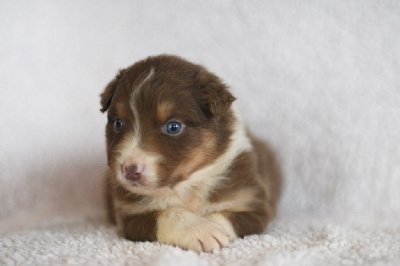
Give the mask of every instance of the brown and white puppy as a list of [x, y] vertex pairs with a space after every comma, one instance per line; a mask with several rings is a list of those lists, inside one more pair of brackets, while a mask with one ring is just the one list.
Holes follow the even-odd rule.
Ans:
[[202, 67], [191, 63], [175, 56], [163, 55], [148, 58], [120, 71], [116, 78], [110, 82], [101, 96], [102, 113], [108, 111], [108, 123], [106, 127], [107, 152], [109, 169], [106, 175], [108, 211], [111, 221], [116, 222], [119, 232], [123, 237], [135, 241], [155, 241], [197, 251], [210, 251], [228, 246], [230, 241], [249, 234], [262, 233], [265, 229], [268, 222], [274, 217], [280, 192], [280, 174], [272, 154], [268, 147], [250, 134], [232, 109], [231, 104], [235, 99], [219, 78]]

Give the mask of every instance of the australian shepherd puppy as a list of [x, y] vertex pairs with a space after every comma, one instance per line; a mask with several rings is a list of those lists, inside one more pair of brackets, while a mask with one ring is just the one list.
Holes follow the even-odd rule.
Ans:
[[108, 122], [106, 128], [108, 171], [106, 175], [108, 209], [110, 220], [116, 223], [120, 234], [125, 238], [135, 241], [156, 241], [199, 252], [208, 252], [226, 247], [234, 239], [250, 234], [263, 233], [268, 222], [274, 217], [280, 192], [280, 173], [270, 149], [262, 142], [250, 134], [231, 106], [235, 98], [219, 78], [202, 67], [175, 56], [162, 55], [147, 58], [123, 70], [110, 82], [101, 95], [102, 112], [107, 112]]

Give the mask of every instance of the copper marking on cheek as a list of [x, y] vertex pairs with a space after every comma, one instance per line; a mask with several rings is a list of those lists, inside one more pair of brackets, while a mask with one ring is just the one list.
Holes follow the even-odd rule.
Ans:
[[178, 176], [180, 181], [186, 180], [191, 174], [199, 169], [204, 166], [210, 163], [214, 160], [215, 154], [215, 149], [216, 139], [215, 135], [209, 132], [205, 132], [203, 135], [201, 144], [192, 151], [190, 156], [179, 165], [171, 176], [175, 176], [174, 177]]

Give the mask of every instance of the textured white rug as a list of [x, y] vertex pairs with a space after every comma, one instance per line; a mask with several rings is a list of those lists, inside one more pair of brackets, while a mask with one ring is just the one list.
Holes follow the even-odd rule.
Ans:
[[229, 247], [211, 254], [203, 253], [199, 255], [194, 252], [150, 242], [136, 243], [118, 238], [114, 228], [106, 225], [97, 219], [76, 219], [70, 218], [28, 230], [23, 230], [1, 237], [0, 263], [4, 264], [49, 265], [70, 264], [91, 265], [263, 265], [343, 265], [364, 264], [395, 265], [400, 263], [400, 226], [389, 226], [369, 227], [339, 223], [320, 219], [308, 219], [289, 219], [276, 221], [265, 234], [249, 236], [235, 241]]
[[[388, 0], [306, 1], [182, 1], [11, 1], [0, 1], [0, 264], [40, 265], [68, 264], [229, 265], [324, 265], [353, 264], [400, 265], [400, 2]], [[197, 254], [154, 243], [134, 243], [118, 238], [114, 229], [104, 223], [101, 193], [102, 174], [105, 168], [104, 129], [106, 117], [99, 112], [99, 93], [119, 69], [147, 56], [161, 53], [173, 53], [204, 65], [227, 81], [237, 99], [236, 105], [254, 133], [271, 143], [281, 163], [284, 176], [284, 188], [279, 217], [264, 235], [247, 237], [236, 241], [228, 248], [214, 254]]]

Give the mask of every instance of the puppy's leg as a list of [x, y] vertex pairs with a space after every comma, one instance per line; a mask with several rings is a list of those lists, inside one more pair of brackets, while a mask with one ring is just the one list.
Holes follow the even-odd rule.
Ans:
[[149, 213], [144, 213], [132, 215], [117, 215], [117, 224], [119, 233], [125, 238], [134, 241], [156, 241], [156, 227], [158, 212], [147, 212]]
[[157, 238], [159, 242], [176, 246], [186, 249], [193, 250], [199, 252], [205, 251], [210, 252], [214, 250], [218, 250], [229, 245], [230, 236], [226, 229], [221, 224], [179, 208], [171, 208], [160, 212], [157, 221]]
[[230, 212], [219, 212], [210, 214], [206, 217], [211, 220], [221, 225], [230, 236], [230, 241], [232, 241], [238, 237], [242, 237], [246, 235], [263, 233], [268, 223], [274, 216], [268, 211], [268, 208], [261, 208], [256, 211]]
[[259, 234], [264, 232], [268, 223], [272, 218], [268, 216], [266, 211], [262, 211], [258, 211], [236, 212], [226, 213], [225, 218], [229, 221], [238, 237], [242, 237], [246, 235], [255, 234]]
[[246, 235], [255, 234], [259, 234], [264, 231], [266, 226], [269, 219], [264, 211], [247, 211], [245, 212], [220, 212], [209, 214], [207, 218], [221, 225], [230, 236], [230, 241], [234, 240], [238, 237], [242, 237]]

